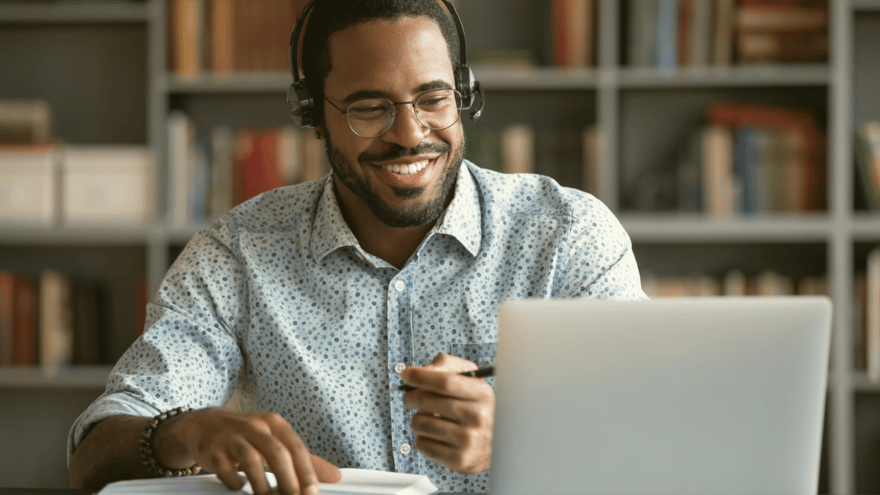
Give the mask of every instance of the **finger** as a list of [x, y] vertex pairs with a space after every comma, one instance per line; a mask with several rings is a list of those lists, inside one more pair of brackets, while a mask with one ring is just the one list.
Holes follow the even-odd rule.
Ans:
[[474, 370], [478, 368], [476, 364], [468, 360], [455, 356], [443, 353], [440, 353], [434, 358], [430, 364], [424, 367], [425, 368], [440, 371], [444, 371], [452, 373], [459, 373]]
[[229, 490], [238, 491], [243, 487], [247, 480], [238, 475], [235, 465], [225, 454], [218, 453], [212, 457], [210, 462], [211, 466], [207, 469], [214, 472], [220, 480]]
[[341, 479], [341, 472], [339, 468], [333, 464], [315, 455], [311, 455], [312, 463], [319, 481], [327, 483], [338, 483]]
[[312, 457], [307, 448], [299, 437], [293, 430], [289, 423], [279, 415], [270, 415], [269, 421], [274, 437], [278, 439], [284, 447], [289, 456], [288, 464], [283, 468], [289, 472], [293, 493], [302, 493], [306, 495], [318, 495], [318, 476], [313, 465]]
[[257, 434], [252, 437], [252, 443], [261, 455], [264, 461], [264, 465], [268, 466], [274, 474], [276, 478], [278, 492], [285, 495], [299, 493], [299, 485], [293, 465], [293, 459], [285, 444], [270, 434]]
[[462, 428], [459, 424], [442, 417], [438, 417], [431, 413], [420, 412], [414, 415], [411, 422], [413, 432], [419, 437], [429, 438], [450, 445], [462, 445], [462, 440], [464, 436], [462, 433]]
[[269, 493], [270, 487], [265, 475], [264, 463], [262, 457], [255, 447], [243, 440], [236, 448], [233, 456], [238, 462], [240, 470], [244, 472], [250, 482], [255, 494], [265, 494]]

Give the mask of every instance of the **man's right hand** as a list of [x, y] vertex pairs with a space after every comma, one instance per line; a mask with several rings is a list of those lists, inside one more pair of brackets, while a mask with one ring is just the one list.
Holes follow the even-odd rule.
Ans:
[[192, 411], [172, 418], [159, 426], [154, 437], [154, 450], [161, 463], [169, 468], [185, 468], [197, 464], [205, 471], [213, 472], [231, 490], [239, 490], [246, 482], [236, 473], [243, 470], [256, 494], [271, 493], [264, 467], [269, 467], [276, 477], [279, 494], [318, 495], [318, 482], [336, 483], [342, 477], [339, 469], [329, 462], [311, 454], [288, 422], [277, 413], [257, 414], [243, 414], [219, 408], [208, 408]]

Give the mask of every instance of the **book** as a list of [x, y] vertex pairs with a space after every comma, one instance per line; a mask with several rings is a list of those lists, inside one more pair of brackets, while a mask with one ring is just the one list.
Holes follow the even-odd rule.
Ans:
[[[319, 483], [320, 495], [360, 494], [365, 495], [430, 495], [438, 492], [436, 486], [424, 475], [376, 471], [361, 469], [342, 468], [342, 479], [337, 483]], [[237, 492], [229, 491], [215, 474], [206, 474], [186, 477], [119, 481], [106, 485], [97, 495], [153, 495], [187, 493], [212, 494], [254, 494], [249, 482]], [[267, 471], [266, 476], [273, 491], [277, 488], [277, 482], [273, 473]], [[240, 476], [244, 477], [244, 473], [239, 472]]]
[[501, 154], [501, 171], [514, 174], [519, 173], [534, 173], [535, 169], [535, 132], [533, 128], [527, 124], [520, 123], [518, 124], [511, 124], [502, 129], [500, 138]]
[[854, 150], [856, 159], [857, 171], [857, 178], [868, 204], [869, 209], [874, 210], [880, 209], [880, 120], [863, 124], [856, 133]]
[[734, 155], [735, 168], [740, 185], [739, 192], [740, 213], [747, 216], [757, 214], [758, 202], [757, 189], [758, 185], [757, 176], [757, 139], [755, 129], [743, 127], [734, 131], [735, 150]]
[[201, 50], [203, 37], [202, 29], [204, 25], [202, 21], [203, 11], [202, 0], [171, 0], [168, 6], [170, 41], [170, 60], [172, 70], [181, 76], [193, 76], [203, 71]]
[[37, 315], [38, 296], [35, 282], [29, 277], [17, 273], [14, 278], [13, 293], [12, 364], [18, 366], [31, 366], [37, 364], [38, 320], [41, 316]]
[[109, 336], [106, 319], [106, 305], [107, 297], [105, 285], [99, 281], [80, 278], [72, 279], [71, 288], [72, 329], [73, 337], [71, 359], [71, 365], [97, 365], [109, 362], [110, 358], [106, 351], [106, 342]]
[[713, 64], [717, 66], [730, 66], [733, 60], [733, 41], [735, 25], [735, 18], [736, 0], [715, 0], [715, 8], [714, 39], [712, 57]]
[[711, 61], [712, 33], [712, 19], [714, 2], [707, 0], [690, 0], [690, 13], [689, 18], [690, 32], [688, 37], [689, 49], [687, 60], [690, 66], [709, 66]]
[[13, 333], [14, 319], [13, 315], [14, 307], [14, 292], [15, 274], [8, 270], [0, 270], [0, 366], [7, 366], [12, 364], [13, 346]]
[[52, 114], [51, 109], [47, 101], [39, 99], [35, 100], [0, 100], [0, 144], [25, 144], [44, 143], [49, 141], [52, 135]]
[[234, 19], [233, 12], [233, 0], [211, 0], [210, 7], [210, 34], [211, 68], [216, 73], [224, 74], [233, 72], [235, 57]]
[[175, 109], [169, 113], [167, 120], [167, 150], [169, 190], [167, 195], [168, 203], [168, 215], [172, 225], [176, 227], [183, 227], [191, 223], [192, 215], [188, 208], [188, 197], [190, 189], [191, 162], [194, 158], [195, 125], [184, 112]]
[[284, 185], [279, 171], [278, 154], [278, 136], [274, 129], [241, 128], [236, 131], [235, 140], [234, 182], [234, 203], [239, 204], [259, 194]]
[[69, 277], [51, 269], [47, 269], [42, 272], [39, 278], [39, 364], [50, 373], [56, 372], [59, 368], [69, 366], [73, 359], [73, 331], [71, 289], [71, 281]]
[[873, 381], [880, 381], [880, 247], [876, 247], [869, 252], [867, 257], [866, 278], [865, 316], [867, 357], [867, 367], [869, 378]]
[[656, 33], [657, 39], [655, 48], [656, 50], [655, 58], [657, 68], [663, 70], [672, 70], [677, 68], [679, 64], [678, 43], [679, 0], [658, 0], [657, 22]]
[[629, 6], [628, 47], [628, 61], [630, 66], [637, 67], [648, 67], [654, 65], [656, 40], [658, 0], [630, 0]]
[[737, 199], [738, 195], [737, 181], [733, 161], [734, 144], [732, 130], [720, 125], [710, 125], [705, 128], [703, 136], [701, 178], [702, 176], [703, 204], [703, 211], [710, 216], [717, 217], [728, 217], [733, 215], [738, 209]]

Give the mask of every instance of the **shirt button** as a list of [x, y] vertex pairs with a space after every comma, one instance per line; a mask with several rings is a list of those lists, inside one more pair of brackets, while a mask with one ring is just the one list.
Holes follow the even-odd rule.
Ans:
[[406, 455], [410, 454], [412, 450], [410, 445], [406, 443], [403, 443], [399, 448], [400, 453], [404, 455]]
[[398, 292], [402, 292], [403, 291], [405, 287], [405, 283], [402, 281], [397, 281], [394, 286], [394, 287]]
[[400, 374], [406, 367], [407, 366], [403, 363], [397, 363], [393, 368], [396, 373]]

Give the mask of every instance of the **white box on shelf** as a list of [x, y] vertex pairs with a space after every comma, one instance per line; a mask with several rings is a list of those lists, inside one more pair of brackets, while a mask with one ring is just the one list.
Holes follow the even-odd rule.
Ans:
[[0, 225], [22, 227], [46, 227], [54, 225], [58, 217], [58, 176], [59, 150], [51, 145], [13, 145], [0, 147]]
[[153, 174], [154, 164], [152, 152], [146, 146], [132, 145], [101, 145], [93, 146], [77, 145], [65, 147], [62, 163], [62, 216], [65, 223], [71, 225], [94, 225], [130, 223], [146, 223], [153, 217]]

